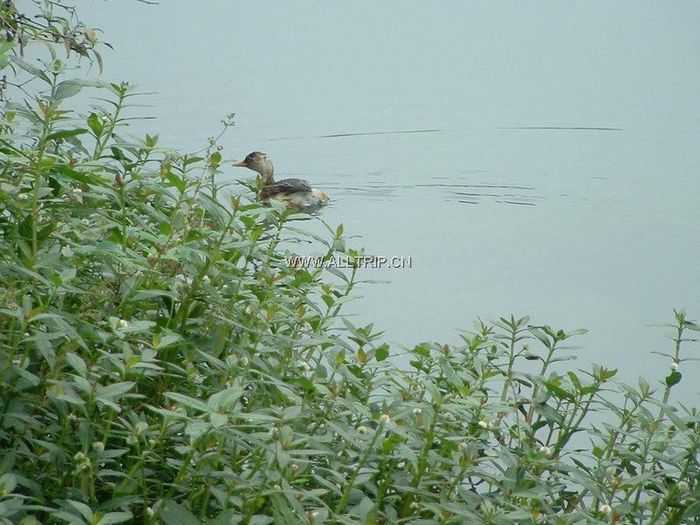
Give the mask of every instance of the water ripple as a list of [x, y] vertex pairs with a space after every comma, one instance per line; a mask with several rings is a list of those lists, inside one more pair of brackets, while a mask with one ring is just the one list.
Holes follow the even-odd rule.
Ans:
[[462, 204], [477, 205], [488, 201], [506, 205], [533, 207], [546, 198], [542, 195], [538, 194], [534, 186], [521, 184], [461, 183], [451, 183], [443, 182], [412, 184], [396, 184], [374, 181], [359, 184], [355, 183], [350, 186], [339, 181], [329, 181], [324, 183], [324, 189], [337, 198], [358, 198], [376, 200], [392, 200], [409, 195], [413, 192], [420, 192], [425, 196], [431, 193], [440, 200]]

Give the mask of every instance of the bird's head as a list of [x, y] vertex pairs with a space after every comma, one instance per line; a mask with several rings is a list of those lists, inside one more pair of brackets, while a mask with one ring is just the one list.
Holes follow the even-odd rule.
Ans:
[[234, 167], [244, 167], [252, 170], [264, 177], [271, 177], [273, 172], [272, 162], [265, 153], [257, 151], [249, 153], [243, 160], [232, 163]]

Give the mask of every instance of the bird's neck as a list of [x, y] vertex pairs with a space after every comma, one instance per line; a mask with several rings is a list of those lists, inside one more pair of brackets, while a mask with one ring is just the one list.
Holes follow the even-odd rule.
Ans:
[[259, 172], [263, 185], [269, 185], [274, 183], [274, 179], [273, 175], [274, 171], [271, 163], [266, 163], [268, 164], [261, 168]]

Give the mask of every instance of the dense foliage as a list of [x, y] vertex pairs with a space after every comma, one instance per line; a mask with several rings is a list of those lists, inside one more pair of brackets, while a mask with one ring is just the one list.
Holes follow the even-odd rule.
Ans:
[[[87, 65], [100, 61], [98, 32], [79, 23], [72, 9], [55, 2], [37, 3], [31, 18], [18, 13], [10, 1], [0, 6], [0, 61], [5, 77], [0, 135], [0, 519], [1, 523], [61, 523], [101, 525], [124, 522], [183, 524], [348, 523], [476, 524], [539, 523], [696, 523], [700, 521], [700, 417], [696, 409], [669, 403], [672, 387], [682, 380], [683, 345], [700, 327], [676, 311], [670, 365], [658, 392], [642, 379], [636, 387], [612, 383], [616, 371], [595, 366], [589, 373], [564, 369], [573, 332], [532, 325], [527, 318], [506, 317], [465, 334], [462, 345], [419, 344], [409, 351], [409, 367], [398, 368], [373, 326], [357, 327], [342, 317], [341, 310], [356, 284], [356, 274], [286, 265], [290, 239], [304, 235], [283, 211], [256, 205], [245, 186], [232, 192], [216, 182], [223, 169], [219, 137], [195, 155], [160, 148], [156, 135], [136, 141], [125, 138], [135, 93], [129, 85], [71, 79], [75, 58]], [[328, 230], [328, 239], [312, 239], [328, 257], [345, 249], [341, 227]], [[83, 114], [68, 105], [90, 88], [99, 104]]]

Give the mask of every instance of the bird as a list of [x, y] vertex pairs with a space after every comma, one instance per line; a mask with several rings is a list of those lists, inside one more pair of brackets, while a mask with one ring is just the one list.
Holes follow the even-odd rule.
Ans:
[[330, 201], [326, 193], [312, 188], [308, 181], [296, 178], [291, 178], [275, 181], [273, 176], [274, 170], [273, 164], [266, 153], [255, 151], [248, 154], [243, 160], [234, 162], [233, 166], [247, 168], [256, 172], [260, 175], [262, 186], [259, 192], [259, 198], [264, 204], [268, 204], [272, 201], [280, 202], [288, 208], [305, 211], [317, 209], [325, 205]]

